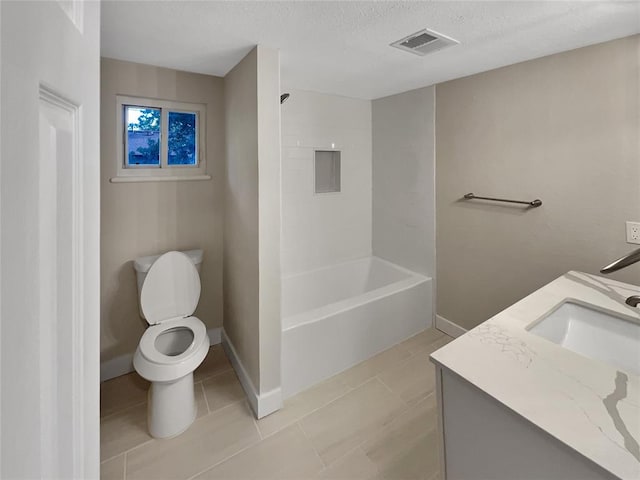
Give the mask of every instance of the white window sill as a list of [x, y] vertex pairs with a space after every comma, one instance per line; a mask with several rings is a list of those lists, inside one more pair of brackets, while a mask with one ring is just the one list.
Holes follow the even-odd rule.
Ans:
[[213, 177], [209, 175], [186, 175], [182, 176], [140, 176], [118, 177], [114, 177], [110, 179], [110, 183], [129, 183], [152, 182], [160, 182], [183, 181], [198, 181], [209, 180]]

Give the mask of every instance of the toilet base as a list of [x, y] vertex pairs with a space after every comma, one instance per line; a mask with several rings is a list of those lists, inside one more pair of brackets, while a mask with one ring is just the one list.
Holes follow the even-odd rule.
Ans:
[[195, 404], [193, 372], [176, 381], [168, 383], [160, 382], [152, 382], [148, 394], [148, 428], [151, 435], [156, 438], [167, 438], [175, 436], [185, 431], [194, 421], [197, 413]]

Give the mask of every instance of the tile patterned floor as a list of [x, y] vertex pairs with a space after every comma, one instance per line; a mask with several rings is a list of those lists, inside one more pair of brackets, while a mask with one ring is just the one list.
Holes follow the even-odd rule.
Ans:
[[437, 480], [439, 476], [434, 367], [427, 359], [430, 353], [452, 339], [434, 329], [430, 329], [287, 400], [283, 409], [260, 420], [254, 419], [238, 380], [220, 345], [212, 347], [205, 361], [194, 373], [198, 417], [188, 431], [173, 439], [155, 440], [146, 431], [146, 399], [148, 383], [134, 373], [105, 382], [101, 385], [101, 477], [105, 480], [162, 479], [181, 480], [198, 479], [408, 479]]

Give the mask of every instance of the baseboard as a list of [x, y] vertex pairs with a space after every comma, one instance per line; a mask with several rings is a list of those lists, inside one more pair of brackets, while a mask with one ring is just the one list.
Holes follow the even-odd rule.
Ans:
[[[134, 371], [133, 364], [133, 353], [127, 353], [101, 363], [100, 368], [100, 381], [102, 382]], [[221, 336], [222, 328], [219, 327], [206, 330], [210, 341], [210, 345], [216, 345], [221, 343]]]
[[208, 329], [207, 332], [210, 341], [210, 345], [216, 345], [221, 344], [222, 340], [222, 330], [221, 326], [216, 328]]
[[255, 415], [259, 419], [282, 408], [283, 402], [281, 388], [277, 388], [263, 394], [259, 394], [242, 363], [235, 348], [223, 329], [221, 335], [223, 348], [231, 362], [243, 388], [247, 396], [250, 405]]
[[439, 315], [436, 315], [435, 322], [435, 328], [454, 338], [456, 338], [462, 335], [468, 331], [464, 328]]
[[100, 363], [100, 380], [101, 382], [126, 374], [131, 372], [134, 370], [133, 365], [133, 353], [128, 353]]

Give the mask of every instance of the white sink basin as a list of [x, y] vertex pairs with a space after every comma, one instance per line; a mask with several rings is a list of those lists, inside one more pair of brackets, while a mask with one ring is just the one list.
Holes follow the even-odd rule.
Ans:
[[567, 349], [588, 357], [605, 362], [617, 368], [636, 375], [640, 375], [640, 324], [624, 317], [589, 306], [566, 300], [550, 313], [527, 328], [530, 332], [547, 339]]

